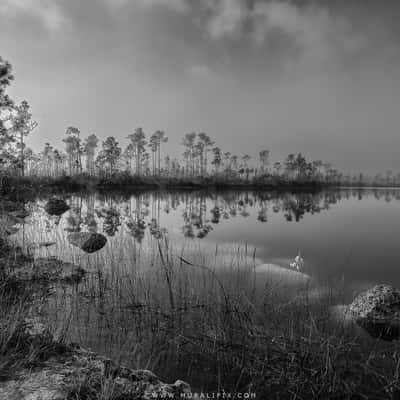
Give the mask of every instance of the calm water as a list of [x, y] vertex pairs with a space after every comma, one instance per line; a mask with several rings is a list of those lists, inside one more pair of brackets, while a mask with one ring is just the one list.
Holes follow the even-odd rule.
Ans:
[[[322, 289], [336, 287], [341, 296], [333, 299], [335, 303], [350, 302], [356, 293], [376, 283], [388, 283], [400, 287], [399, 243], [400, 233], [400, 190], [345, 190], [314, 193], [236, 192], [205, 193], [201, 192], [158, 192], [129, 196], [97, 194], [65, 197], [71, 209], [60, 217], [48, 215], [44, 209], [48, 197], [42, 196], [27, 204], [31, 214], [14, 238], [37, 257], [55, 256], [66, 261], [80, 264], [89, 271], [82, 285], [59, 289], [49, 300], [45, 313], [55, 333], [134, 368], [149, 368], [169, 383], [182, 378], [196, 388], [219, 389], [220, 360], [212, 347], [205, 351], [202, 340], [206, 337], [213, 343], [216, 332], [220, 332], [224, 318], [219, 288], [212, 275], [204, 270], [181, 265], [176, 256], [181, 254], [192, 263], [216, 268], [238, 304], [246, 310], [250, 298], [258, 315], [265, 316], [269, 329], [277, 324], [288, 324], [278, 328], [290, 332], [297, 318], [273, 319], [268, 312], [278, 298], [261, 269], [253, 268], [257, 264], [275, 264], [287, 269], [299, 251], [305, 260], [303, 272], [309, 274]], [[68, 232], [88, 230], [104, 233], [108, 239], [106, 246], [96, 253], [89, 255], [67, 243]], [[240, 374], [228, 365], [223, 375], [235, 385]], [[173, 262], [161, 263], [158, 246], [169, 249]], [[55, 242], [51, 247], [39, 247], [40, 242]], [[295, 286], [294, 295], [299, 295], [299, 287]], [[284, 291], [279, 292], [291, 296], [294, 292]], [[170, 273], [165, 265], [174, 265]], [[170, 286], [168, 276], [173, 279]]]
[[366, 286], [376, 283], [389, 283], [400, 287], [400, 190], [389, 189], [346, 190], [314, 193], [238, 192], [233, 191], [217, 193], [190, 192], [156, 192], [130, 196], [112, 195], [73, 195], [65, 197], [71, 209], [60, 217], [49, 216], [43, 209], [47, 196], [41, 197], [28, 205], [33, 213], [17, 236], [27, 244], [53, 240], [57, 246], [41, 249], [37, 255], [57, 255], [63, 258], [71, 258], [66, 246], [66, 235], [72, 231], [95, 231], [104, 233], [110, 241], [101, 252], [124, 240], [144, 252], [151, 250], [149, 244], [165, 235], [172, 245], [180, 249], [196, 249], [211, 253], [215, 251], [230, 253], [239, 245], [256, 249], [256, 263], [272, 263], [287, 267], [300, 250], [305, 262], [304, 271], [319, 280], [342, 280], [349, 286]]

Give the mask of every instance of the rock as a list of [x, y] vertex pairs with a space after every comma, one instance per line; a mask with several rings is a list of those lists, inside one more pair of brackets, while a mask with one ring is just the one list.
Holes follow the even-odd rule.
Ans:
[[293, 269], [286, 268], [275, 264], [261, 264], [256, 267], [256, 271], [259, 276], [264, 274], [264, 278], [273, 285], [284, 286], [301, 286], [305, 287], [311, 283], [311, 277], [306, 274]]
[[75, 246], [88, 253], [92, 253], [97, 251], [104, 247], [107, 242], [107, 238], [103, 235], [98, 233], [84, 232], [76, 232], [69, 234], [67, 238], [70, 243]]
[[357, 324], [363, 328], [373, 337], [385, 340], [391, 340], [398, 339], [400, 335], [400, 291], [389, 285], [378, 285], [358, 295], [349, 307], [349, 311]]
[[56, 198], [53, 198], [49, 200], [45, 206], [45, 211], [50, 215], [60, 216], [70, 208], [64, 200]]
[[255, 267], [255, 277], [253, 277], [257, 290], [263, 293], [264, 303], [272, 301], [285, 305], [290, 304], [297, 304], [299, 305], [307, 303], [309, 299], [308, 296], [313, 288], [315, 283], [310, 276], [304, 273], [272, 263], [262, 264]]
[[[150, 371], [144, 370], [134, 370], [121, 366], [106, 358], [75, 345], [63, 346], [57, 344], [53, 339], [46, 336], [41, 342], [42, 347], [47, 339], [47, 348], [46, 357], [36, 364], [32, 363], [28, 368], [23, 368], [15, 372], [12, 379], [0, 382], [0, 399], [15, 400], [60, 400], [80, 398], [102, 398], [102, 390], [107, 387], [112, 389], [112, 398], [125, 399], [183, 398], [190, 396], [191, 390], [188, 384], [179, 380], [172, 384], [167, 384], [159, 380], [157, 376]], [[34, 332], [35, 340], [41, 333]], [[34, 340], [29, 340], [34, 344]]]
[[54, 257], [48, 258], [42, 258], [36, 259], [34, 263], [35, 267], [39, 274], [46, 274], [49, 278], [49, 280], [57, 280], [69, 283], [80, 282], [83, 278], [86, 272], [81, 266], [59, 260]]
[[72, 283], [77, 283], [82, 280], [86, 272], [83, 268], [77, 265], [59, 260], [53, 256], [48, 258], [39, 258], [33, 261], [33, 263], [27, 263], [18, 268], [14, 268], [10, 273], [16, 280], [30, 281], [51, 282]]

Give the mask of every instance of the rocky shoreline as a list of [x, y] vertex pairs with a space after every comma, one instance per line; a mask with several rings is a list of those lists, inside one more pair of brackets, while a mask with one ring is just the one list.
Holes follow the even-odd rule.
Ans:
[[133, 370], [118, 365], [109, 359], [82, 348], [77, 344], [64, 345], [56, 341], [37, 317], [26, 321], [24, 329], [24, 339], [32, 346], [48, 349], [46, 359], [40, 361], [33, 367], [26, 367], [16, 372], [13, 378], [0, 383], [0, 399], [15, 400], [36, 400], [99, 399], [106, 395], [110, 398], [117, 400], [129, 399], [179, 398], [183, 395], [192, 393], [190, 387], [187, 383], [179, 380], [172, 384], [166, 384], [150, 371], [146, 370]]
[[[19, 291], [27, 288], [31, 292], [29, 309], [32, 316], [21, 321], [14, 321], [18, 326], [14, 327], [10, 343], [15, 345], [21, 359], [18, 369], [9, 372], [6, 378], [2, 376], [0, 380], [0, 399], [9, 400], [59, 400], [111, 398], [117, 400], [167, 398], [180, 398], [182, 394], [191, 394], [189, 384], [179, 380], [172, 384], [166, 384], [150, 371], [128, 369], [107, 358], [83, 348], [77, 344], [65, 344], [56, 339], [42, 322], [40, 316], [35, 316], [38, 303], [51, 294], [48, 289], [54, 285], [66, 285], [79, 283], [87, 272], [80, 266], [64, 262], [54, 257], [34, 259], [22, 251], [19, 247], [10, 245], [6, 237], [15, 232], [17, 225], [29, 214], [16, 203], [6, 203], [1, 206], [2, 231], [0, 237], [0, 278], [10, 291], [10, 296], [18, 297]], [[91, 240], [89, 251], [93, 250], [93, 244]]]

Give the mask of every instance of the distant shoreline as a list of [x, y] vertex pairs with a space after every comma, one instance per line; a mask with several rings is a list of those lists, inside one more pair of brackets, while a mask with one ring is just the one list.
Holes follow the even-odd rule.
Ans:
[[320, 190], [326, 188], [331, 188], [338, 185], [311, 181], [303, 182], [284, 181], [264, 182], [251, 180], [247, 181], [228, 180], [224, 177], [186, 178], [155, 177], [151, 176], [147, 177], [142, 177], [120, 174], [114, 176], [106, 177], [91, 176], [83, 174], [78, 176], [46, 177], [5, 177], [2, 183], [3, 192], [14, 189], [21, 189], [65, 191], [96, 190], [94, 191], [116, 191], [133, 192], [143, 190]]
[[228, 180], [223, 177], [187, 178], [153, 177], [155, 176], [142, 177], [120, 174], [108, 177], [91, 176], [83, 174], [74, 176], [50, 177], [36, 177], [32, 176], [22, 177], [3, 176], [0, 185], [0, 191], [5, 195], [14, 191], [39, 191], [43, 190], [53, 192], [105, 191], [110, 191], [132, 193], [153, 190], [171, 190], [194, 191], [198, 190], [211, 191], [236, 190], [269, 191], [305, 191], [338, 190], [364, 190], [387, 189], [398, 190], [400, 186], [366, 185], [349, 186], [338, 183], [307, 181], [303, 182], [278, 180], [267, 182], [254, 180], [246, 181]]

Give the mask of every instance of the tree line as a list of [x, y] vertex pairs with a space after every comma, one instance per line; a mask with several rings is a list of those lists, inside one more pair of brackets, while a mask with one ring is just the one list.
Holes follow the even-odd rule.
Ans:
[[171, 157], [164, 152], [164, 145], [168, 140], [166, 133], [160, 129], [148, 136], [141, 127], [126, 136], [127, 143], [123, 146], [113, 135], [102, 141], [93, 133], [83, 138], [80, 130], [74, 126], [66, 127], [62, 149], [57, 149], [49, 143], [45, 143], [42, 151], [36, 152], [26, 145], [26, 139], [38, 126], [32, 115], [29, 103], [25, 100], [18, 105], [13, 102], [6, 93], [6, 89], [13, 79], [11, 65], [0, 57], [0, 168], [2, 172], [18, 176], [42, 176], [49, 177], [72, 176], [82, 174], [104, 177], [122, 173], [143, 177], [148, 176], [168, 178], [211, 178], [216, 177], [241, 181], [278, 179], [288, 181], [338, 182], [344, 177], [328, 163], [307, 160], [301, 153], [288, 155], [283, 161], [272, 162], [270, 150], [264, 148], [254, 158], [247, 154], [239, 156], [222, 150], [208, 134], [192, 132], [185, 134], [181, 142], [183, 152], [181, 158]]

